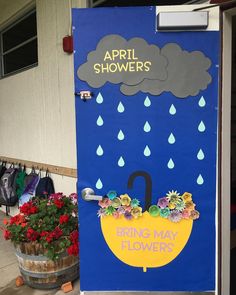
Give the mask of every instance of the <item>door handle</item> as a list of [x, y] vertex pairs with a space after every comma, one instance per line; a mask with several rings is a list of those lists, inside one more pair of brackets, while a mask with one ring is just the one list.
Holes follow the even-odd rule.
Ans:
[[81, 192], [82, 198], [86, 201], [90, 201], [92, 200], [99, 201], [103, 199], [103, 196], [95, 195], [95, 193], [93, 189], [89, 188], [84, 188]]

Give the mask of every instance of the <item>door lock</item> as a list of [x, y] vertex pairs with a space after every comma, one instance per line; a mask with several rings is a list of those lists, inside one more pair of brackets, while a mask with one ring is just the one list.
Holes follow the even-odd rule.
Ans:
[[92, 200], [99, 201], [103, 199], [103, 196], [95, 195], [95, 193], [93, 189], [89, 188], [84, 188], [81, 192], [82, 198], [86, 201], [90, 201]]

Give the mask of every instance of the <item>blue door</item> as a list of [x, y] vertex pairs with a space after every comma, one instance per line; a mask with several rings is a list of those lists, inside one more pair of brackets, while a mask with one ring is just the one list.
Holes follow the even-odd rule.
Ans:
[[[219, 31], [207, 31], [157, 32], [156, 27], [156, 7], [133, 7], [125, 8], [73, 9], [74, 61], [76, 122], [78, 169], [78, 193], [85, 188], [92, 188], [97, 196], [101, 196], [100, 200], [85, 201], [80, 195], [79, 202], [81, 291], [215, 291], [216, 221], [217, 131], [218, 111]], [[87, 95], [83, 91], [91, 91], [91, 99]]]

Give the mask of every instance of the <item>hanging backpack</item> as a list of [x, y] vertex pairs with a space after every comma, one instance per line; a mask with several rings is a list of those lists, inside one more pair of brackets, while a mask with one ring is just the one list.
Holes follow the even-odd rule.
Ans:
[[2, 164], [0, 166], [0, 180], [1, 178], [5, 172], [6, 170], [6, 162], [2, 162]]
[[19, 171], [16, 178], [16, 192], [18, 199], [20, 198], [23, 193], [23, 192], [25, 188], [25, 179], [27, 175], [26, 171], [26, 167], [24, 166], [22, 167], [20, 163], [19, 167]]
[[[50, 172], [46, 171], [46, 176], [41, 178], [40, 179], [38, 185], [37, 184], [35, 195], [40, 197], [45, 198], [49, 196], [50, 195], [55, 193], [53, 181], [49, 175], [49, 173]], [[41, 172], [40, 175], [41, 177]]]
[[0, 203], [1, 205], [10, 206], [15, 206], [18, 200], [18, 198], [16, 194], [16, 184], [15, 180], [18, 172], [18, 169], [13, 167], [13, 164], [10, 168], [6, 169], [6, 170], [0, 180]]
[[35, 191], [38, 184], [40, 178], [38, 174], [37, 175], [33, 169], [32, 169], [31, 173], [27, 176], [26, 175], [25, 180], [27, 180], [27, 184], [23, 192], [23, 193], [19, 199], [19, 206], [21, 206], [25, 203], [29, 201], [35, 194]]

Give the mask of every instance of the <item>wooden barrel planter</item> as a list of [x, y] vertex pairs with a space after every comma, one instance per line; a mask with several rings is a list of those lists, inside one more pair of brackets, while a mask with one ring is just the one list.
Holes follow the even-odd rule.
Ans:
[[25, 283], [33, 288], [42, 289], [50, 289], [59, 287], [63, 284], [69, 281], [73, 281], [79, 277], [79, 261], [78, 257], [70, 256], [65, 252], [60, 254], [58, 259], [54, 261], [50, 259], [43, 255], [43, 250], [40, 244], [36, 244], [28, 243], [23, 243], [16, 246], [16, 256], [18, 260], [19, 266], [20, 271]]

